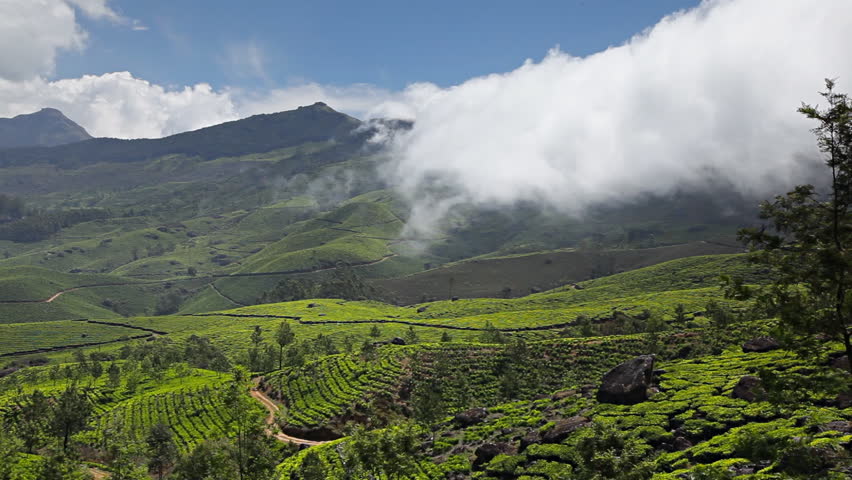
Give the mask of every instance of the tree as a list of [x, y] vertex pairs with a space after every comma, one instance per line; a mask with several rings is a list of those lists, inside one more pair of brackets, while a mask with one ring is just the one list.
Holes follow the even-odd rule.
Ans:
[[236, 464], [232, 460], [233, 445], [228, 439], [219, 439], [217, 440], [206, 440], [194, 448], [190, 453], [179, 460], [172, 475], [178, 480], [198, 480], [221, 479], [232, 479], [239, 475]]
[[85, 480], [90, 478], [80, 467], [80, 463], [78, 459], [70, 456], [66, 453], [58, 453], [47, 457], [43, 461], [36, 477], [40, 480]]
[[9, 480], [16, 469], [17, 462], [15, 460], [19, 453], [21, 445], [19, 440], [12, 435], [4, 428], [0, 428], [0, 480]]
[[479, 337], [479, 341], [482, 343], [497, 344], [505, 343], [506, 340], [502, 332], [495, 327], [493, 325], [490, 321], [486, 321], [485, 327]]
[[12, 416], [11, 421], [12, 431], [22, 440], [26, 453], [33, 453], [44, 444], [47, 431], [50, 412], [50, 406], [47, 396], [37, 389], [19, 399], [14, 406], [7, 414]]
[[63, 452], [67, 452], [69, 439], [74, 434], [80, 431], [86, 427], [89, 417], [92, 411], [92, 407], [86, 395], [78, 390], [75, 385], [71, 385], [57, 397], [50, 420], [50, 431], [56, 436], [62, 440], [62, 448]]
[[259, 346], [263, 339], [263, 332], [261, 326], [257, 325], [254, 328], [250, 338], [252, 343], [255, 347]]
[[404, 340], [405, 340], [407, 344], [411, 345], [419, 343], [419, 338], [413, 326], [409, 326], [409, 327], [404, 336]]
[[234, 380], [228, 385], [224, 394], [224, 402], [232, 418], [233, 447], [230, 451], [232, 460], [236, 465], [237, 477], [241, 480], [268, 479], [278, 461], [274, 457], [271, 443], [275, 442], [265, 432], [264, 416], [259, 412], [254, 401], [247, 395], [248, 385], [248, 373], [238, 368], [234, 372]]
[[370, 330], [369, 335], [374, 338], [379, 338], [381, 335], [381, 331], [378, 325], [373, 325], [371, 329]]
[[103, 366], [100, 361], [93, 359], [90, 365], [89, 370], [93, 382], [95, 382], [100, 378], [104, 371]]
[[115, 388], [119, 386], [121, 382], [121, 369], [119, 365], [115, 363], [111, 363], [107, 369], [108, 379], [108, 383], [110, 387]]
[[347, 473], [353, 478], [362, 478], [357, 476], [362, 473], [372, 478], [386, 477], [392, 479], [406, 478], [418, 471], [418, 460], [417, 456], [419, 444], [418, 436], [421, 432], [417, 425], [410, 422], [389, 427], [379, 432], [367, 432], [362, 425], [356, 426], [343, 448]]
[[580, 480], [597, 480], [602, 479], [625, 480], [647, 480], [653, 475], [654, 464], [649, 447], [640, 440], [626, 435], [611, 425], [602, 423], [596, 423], [580, 434], [575, 450], [577, 469], [573, 478]]
[[[820, 94], [828, 102], [825, 110], [804, 103], [798, 111], [818, 123], [813, 130], [830, 175], [828, 191], [822, 194], [812, 185], [799, 185], [787, 194], [761, 204], [761, 218], [771, 221], [774, 233], [767, 232], [766, 228], [740, 230], [740, 238], [752, 248], [754, 261], [770, 267], [775, 272], [775, 280], [770, 286], [757, 292], [758, 303], [766, 313], [779, 316], [780, 337], [789, 345], [805, 355], [821, 352], [826, 339], [843, 341], [848, 357], [852, 359], [852, 343], [850, 337], [852, 321], [852, 210], [852, 103], [846, 94], [835, 93], [833, 80], [826, 80], [826, 90]], [[729, 280], [729, 295], [740, 298], [756, 293], [738, 282]]]
[[177, 457], [177, 448], [174, 441], [172, 430], [166, 425], [162, 423], [157, 423], [151, 427], [146, 438], [147, 450], [149, 458], [148, 466], [150, 471], [156, 472], [158, 479], [162, 479], [166, 469], [173, 464]]
[[321, 458], [316, 452], [316, 448], [308, 451], [302, 460], [297, 477], [303, 480], [325, 480], [327, 478], [327, 470], [325, 464]]
[[285, 347], [293, 342], [295, 338], [295, 335], [287, 322], [281, 322], [276, 333], [276, 342], [279, 346], [278, 359], [278, 368], [279, 370], [283, 368], [283, 351]]
[[107, 453], [107, 462], [111, 474], [109, 480], [150, 480], [146, 470], [140, 467], [139, 462], [141, 455], [141, 447], [128, 433], [127, 427], [121, 417], [114, 417], [105, 425], [101, 448]]

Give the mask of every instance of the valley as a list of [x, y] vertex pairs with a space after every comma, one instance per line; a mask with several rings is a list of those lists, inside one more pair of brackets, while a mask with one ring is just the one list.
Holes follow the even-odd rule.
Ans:
[[[737, 229], [756, 224], [755, 202], [732, 193], [677, 192], [622, 205], [595, 208], [580, 217], [524, 205], [501, 208], [459, 206], [435, 232], [411, 234], [411, 201], [382, 175], [389, 154], [368, 141], [378, 128], [319, 103], [295, 110], [254, 117], [156, 140], [91, 139], [69, 144], [0, 150], [0, 320], [0, 410], [8, 430], [0, 434], [0, 449], [7, 453], [0, 478], [39, 479], [52, 467], [116, 480], [161, 474], [141, 464], [164, 447], [162, 479], [246, 478], [292, 480], [360, 478], [455, 479], [701, 479], [840, 478], [849, 473], [852, 424], [843, 346], [832, 338], [811, 356], [796, 356], [794, 343], [779, 343], [782, 321], [746, 290], [772, 286], [778, 275], [737, 239]], [[649, 364], [632, 379], [640, 385], [629, 393], [604, 394], [606, 377], [639, 359]]]

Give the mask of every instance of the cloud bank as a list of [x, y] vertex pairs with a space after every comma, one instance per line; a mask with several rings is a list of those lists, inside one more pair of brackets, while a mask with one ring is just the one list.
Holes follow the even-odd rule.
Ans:
[[[11, 116], [48, 107], [58, 108], [95, 135], [128, 138], [159, 137], [260, 113], [286, 110], [320, 101], [355, 116], [415, 119], [414, 130], [387, 141], [392, 160], [387, 173], [393, 184], [411, 200], [415, 210], [409, 230], [429, 230], [458, 204], [508, 205], [529, 200], [577, 215], [593, 204], [632, 200], [646, 194], [700, 189], [720, 181], [742, 192], [765, 196], [789, 185], [818, 160], [808, 121], [794, 111], [801, 101], [815, 103], [824, 77], [838, 77], [840, 91], [852, 91], [852, 0], [707, 0], [695, 9], [671, 15], [622, 45], [580, 59], [556, 47], [539, 61], [529, 60], [514, 71], [475, 78], [448, 89], [420, 82], [396, 92], [369, 85], [334, 86], [306, 83], [254, 92], [203, 84], [167, 88], [121, 72], [49, 81], [58, 53], [84, 49], [88, 37], [77, 21], [77, 14], [131, 28], [137, 24], [112, 10], [106, 0], [0, 0], [0, 116]], [[264, 75], [261, 50], [251, 60], [255, 75]]]
[[[124, 28], [143, 31], [147, 28], [136, 20], [124, 17], [110, 7], [108, 0], [0, 0], [0, 117], [10, 117], [50, 107], [59, 109], [95, 136], [127, 138], [159, 137], [204, 127], [256, 114], [287, 110], [321, 101], [352, 114], [363, 115], [369, 110], [393, 98], [394, 93], [368, 85], [334, 86], [306, 83], [254, 92], [230, 88], [215, 89], [205, 82], [189, 86], [163, 86], [135, 77], [129, 72], [117, 72], [66, 79], [49, 80], [55, 69], [57, 57], [66, 52], [83, 52], [89, 36], [79, 22], [80, 15], [95, 21], [107, 21]], [[244, 70], [251, 76], [266, 78], [263, 49], [256, 43], [252, 41], [226, 48], [222, 60], [235, 70]]]
[[[475, 78], [447, 90], [419, 85], [386, 106], [417, 120], [412, 132], [395, 140], [391, 176], [398, 187], [409, 196], [415, 207], [410, 230], [428, 230], [456, 204], [510, 204], [520, 201], [535, 201], [576, 214], [593, 204], [634, 199], [644, 194], [699, 189], [713, 180], [724, 181], [744, 193], [769, 194], [792, 183], [807, 166], [819, 161], [808, 121], [795, 111], [802, 101], [815, 102], [824, 77], [838, 77], [841, 91], [852, 88], [852, 59], [847, 48], [852, 42], [852, 2], [845, 0], [711, 0], [692, 10], [671, 15], [625, 44], [581, 59], [555, 48], [541, 62], [528, 61], [515, 71]], [[441, 195], [429, 194], [439, 188]]]

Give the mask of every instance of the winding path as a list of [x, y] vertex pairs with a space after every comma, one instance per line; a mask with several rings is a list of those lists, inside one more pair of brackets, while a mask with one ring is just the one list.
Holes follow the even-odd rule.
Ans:
[[266, 408], [269, 413], [266, 419], [267, 428], [266, 430], [267, 434], [282, 442], [308, 446], [314, 446], [322, 444], [327, 442], [303, 439], [287, 435], [276, 430], [275, 425], [276, 425], [275, 416], [280, 409], [278, 405], [261, 391], [253, 387], [250, 393], [252, 397], [259, 401]]

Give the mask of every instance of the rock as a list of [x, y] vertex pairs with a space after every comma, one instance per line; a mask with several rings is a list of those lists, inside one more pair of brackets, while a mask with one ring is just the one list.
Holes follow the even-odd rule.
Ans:
[[307, 305], [307, 308], [316, 308], [320, 306], [319, 304], [315, 303], [311, 303]]
[[560, 443], [572, 433], [578, 429], [587, 426], [590, 422], [589, 418], [581, 416], [576, 416], [558, 421], [554, 427], [542, 434], [542, 443]]
[[532, 430], [525, 435], [520, 441], [519, 451], [524, 451], [529, 445], [541, 443], [541, 437], [540, 433], [536, 430]]
[[848, 371], [849, 367], [849, 359], [846, 355], [842, 355], [832, 359], [830, 365], [834, 368]]
[[752, 339], [744, 343], [742, 347], [743, 352], [766, 352], [782, 348], [779, 343], [779, 342], [773, 338], [768, 336], [760, 336]]
[[837, 408], [844, 409], [852, 407], [852, 393], [848, 392], [845, 392], [838, 394], [833, 403]]
[[453, 420], [455, 423], [462, 427], [466, 427], [483, 422], [488, 414], [488, 410], [484, 408], [473, 408], [456, 414]]
[[673, 444], [673, 448], [677, 451], [682, 451], [692, 447], [693, 443], [689, 440], [682, 436], [675, 437]]
[[531, 287], [530, 289], [530, 293], [533, 294], [540, 293], [542, 290], [538, 287]]
[[766, 395], [762, 382], [757, 376], [747, 375], [741, 378], [735, 386], [732, 393], [732, 397], [742, 399], [749, 402], [753, 402]]
[[846, 421], [839, 420], [835, 421], [831, 421], [826, 424], [819, 427], [820, 431], [835, 431], [846, 434], [852, 433], [852, 421]]
[[642, 355], [617, 366], [605, 374], [597, 393], [597, 398], [600, 403], [633, 404], [647, 400], [647, 391], [651, 382], [655, 359], [654, 355]]
[[500, 454], [512, 454], [514, 449], [508, 443], [502, 442], [497, 443], [486, 443], [477, 448], [474, 453], [476, 458], [473, 463], [474, 467], [477, 467], [489, 462], [495, 457]]
[[420, 307], [417, 309], [417, 313], [422, 313], [426, 311], [428, 307], [424, 306], [425, 307]]
[[554, 393], [551, 397], [552, 400], [556, 401], [571, 397], [577, 394], [577, 390], [565, 390]]
[[399, 337], [395, 337], [391, 339], [389, 343], [395, 345], [406, 345], [406, 341], [403, 339]]
[[451, 299], [452, 302], [458, 301], [459, 299], [459, 297], [457, 296], [453, 296]]

